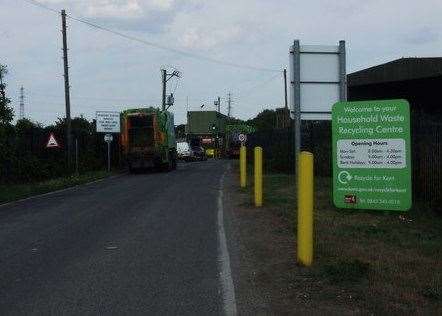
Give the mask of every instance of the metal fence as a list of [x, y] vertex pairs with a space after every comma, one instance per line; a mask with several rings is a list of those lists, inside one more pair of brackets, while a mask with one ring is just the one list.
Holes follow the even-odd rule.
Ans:
[[[269, 172], [294, 173], [295, 168], [294, 145], [295, 139], [294, 134], [293, 121], [291, 127], [257, 132], [250, 134], [248, 138], [248, 148], [251, 149], [256, 146], [262, 146], [265, 157], [264, 161], [265, 170]], [[331, 122], [327, 121], [302, 121], [302, 133], [303, 137], [301, 146], [301, 150], [307, 150], [315, 153], [315, 175], [327, 177], [331, 176]]]
[[429, 203], [432, 208], [442, 212], [442, 133], [442, 122], [438, 122], [428, 117], [420, 116], [413, 119], [412, 132], [412, 145], [413, 189], [414, 201]]
[[[412, 162], [413, 174], [412, 181], [414, 202], [427, 205], [441, 213], [442, 210], [442, 122], [438, 122], [427, 116], [414, 116], [412, 127]], [[256, 132], [248, 136], [249, 158], [254, 153], [250, 150], [257, 146], [263, 147], [264, 155], [264, 170], [267, 172], [294, 173], [294, 136], [293, 127]], [[331, 121], [302, 121], [302, 149], [314, 152], [315, 166], [315, 175], [321, 177], [330, 177], [332, 169], [331, 154]]]

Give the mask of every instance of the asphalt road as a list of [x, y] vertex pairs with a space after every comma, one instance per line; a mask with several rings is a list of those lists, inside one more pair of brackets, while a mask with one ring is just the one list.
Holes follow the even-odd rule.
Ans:
[[152, 173], [123, 176], [6, 206], [0, 207], [0, 315], [18, 315], [141, 314], [190, 314], [197, 315], [220, 314], [224, 312], [222, 286], [220, 282], [219, 251], [217, 227], [217, 204], [219, 181], [228, 164], [220, 160], [179, 165], [178, 170], [170, 173]]

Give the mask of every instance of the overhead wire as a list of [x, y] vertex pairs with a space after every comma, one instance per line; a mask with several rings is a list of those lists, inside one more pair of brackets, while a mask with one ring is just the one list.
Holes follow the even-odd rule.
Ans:
[[259, 87], [264, 86], [270, 83], [274, 80], [283, 73], [282, 72], [275, 74], [268, 78], [263, 81], [262, 81], [251, 87], [250, 87], [241, 93], [236, 96], [241, 97], [241, 95], [246, 95], [252, 91]]
[[[271, 72], [275, 73], [274, 75], [262, 82], [261, 82], [236, 95], [239, 97], [247, 95], [252, 91], [259, 87], [266, 85], [271, 82], [283, 72], [278, 69], [251, 66], [225, 61], [214, 58], [201, 55], [155, 43], [135, 36], [129, 35], [89, 21], [81, 18], [76, 17], [70, 14], [66, 14], [67, 17], [72, 20], [86, 25], [92, 28], [100, 30], [144, 45], [182, 55], [189, 58], [206, 61], [215, 64], [242, 69], [265, 72]], [[59, 11], [35, 0], [22, 0], [30, 4], [52, 12], [60, 15]], [[73, 98], [81, 99], [81, 98], [90, 100], [94, 99], [98, 100], [98, 98], [83, 97], [79, 96], [77, 97], [73, 96]], [[175, 87], [174, 94], [180, 82], [177, 81]], [[117, 101], [116, 99], [111, 100], [113, 101]], [[118, 101], [124, 101], [122, 99]]]
[[[258, 67], [246, 65], [225, 61], [210, 57], [170, 47], [145, 40], [135, 36], [126, 34], [91, 22], [81, 18], [76, 17], [70, 14], [65, 15], [72, 20], [82, 23], [90, 27], [116, 35], [120, 37], [140, 43], [149, 46], [159, 49], [168, 51], [191, 58], [196, 59], [202, 60], [216, 64], [237, 68], [266, 72], [280, 72], [280, 70], [273, 69], [269, 68]], [[54, 9], [35, 0], [22, 0], [28, 3], [53, 12], [60, 13]]]
[[[159, 102], [162, 100], [159, 98], [149, 98], [151, 99], [143, 98], [107, 98], [109, 97], [104, 98], [91, 96], [79, 95], [73, 94], [70, 99], [76, 99], [88, 101], [101, 101], [106, 102], [104, 101], [119, 102]], [[31, 98], [37, 98], [41, 99], [42, 98], [57, 99], [64, 100], [65, 96], [63, 95], [59, 95], [45, 94], [32, 92], [27, 95]], [[188, 98], [188, 100], [195, 101], [199, 101], [208, 99], [211, 97], [202, 97], [198, 98], [196, 97], [194, 98]], [[181, 101], [183, 102], [187, 100], [187, 98], [175, 98], [175, 101]], [[177, 90], [175, 87], [173, 93]], [[178, 80], [178, 87], [180, 84]]]
[[[70, 99], [83, 99], [89, 101], [103, 101], [124, 102], [139, 102], [152, 101], [156, 101], [159, 99], [151, 99], [149, 100], [141, 98], [111, 98], [107, 97], [105, 98], [90, 96], [79, 95], [73, 94]], [[32, 97], [38, 97], [36, 98], [42, 97], [49, 98], [64, 99], [65, 97], [64, 95], [60, 95], [46, 94], [32, 92], [32, 93], [28, 94]]]
[[59, 11], [48, 6], [38, 1], [32, 0], [23, 0], [23, 1], [28, 3], [39, 7], [56, 13], [58, 14], [60, 13]]

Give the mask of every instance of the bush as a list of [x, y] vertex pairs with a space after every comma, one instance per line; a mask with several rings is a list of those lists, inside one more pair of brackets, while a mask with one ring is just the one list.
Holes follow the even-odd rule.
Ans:
[[[9, 125], [0, 127], [0, 183], [20, 183], [45, 180], [64, 176], [73, 172], [75, 161], [75, 148], [72, 148], [72, 169], [68, 170], [66, 162], [65, 143], [65, 120], [59, 119], [54, 126], [45, 127], [24, 119], [18, 121], [15, 126]], [[102, 135], [95, 132], [95, 124], [82, 118], [74, 118], [72, 122], [72, 129], [73, 139], [77, 139], [79, 151], [79, 171], [84, 172], [105, 169], [107, 148]], [[53, 133], [60, 144], [62, 148], [46, 148], [46, 143], [51, 132]], [[118, 142], [114, 142], [112, 157], [113, 167], [119, 167], [119, 149]]]

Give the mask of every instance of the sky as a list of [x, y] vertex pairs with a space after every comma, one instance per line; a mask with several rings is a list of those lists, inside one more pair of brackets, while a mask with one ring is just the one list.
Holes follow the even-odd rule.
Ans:
[[[182, 73], [182, 78], [169, 80], [168, 93], [174, 92], [175, 104], [170, 109], [175, 115], [175, 124], [186, 123], [186, 110], [199, 110], [204, 103], [206, 110], [215, 110], [213, 101], [220, 95], [222, 102], [221, 111], [227, 113], [227, 93], [232, 95], [232, 115], [242, 119], [253, 117], [264, 109], [281, 107], [284, 103], [284, 92], [282, 69], [288, 68], [288, 51], [294, 40], [299, 39], [304, 44], [336, 45], [340, 39], [347, 43], [347, 67], [348, 73], [403, 57], [442, 57], [442, 1], [438, 0], [290, 0], [240, 0], [206, 1], [198, 0], [38, 0], [43, 4], [57, 11], [65, 9], [69, 15], [142, 40], [142, 44], [92, 27], [68, 18], [68, 36], [72, 116], [83, 116], [92, 120], [97, 110], [116, 110], [161, 104], [161, 68], [176, 69]], [[62, 53], [61, 16], [55, 12], [30, 4], [31, 0], [0, 0], [0, 63], [8, 66], [7, 91], [15, 111], [19, 114], [19, 90], [22, 85], [25, 90], [25, 117], [48, 125], [65, 114]]]

